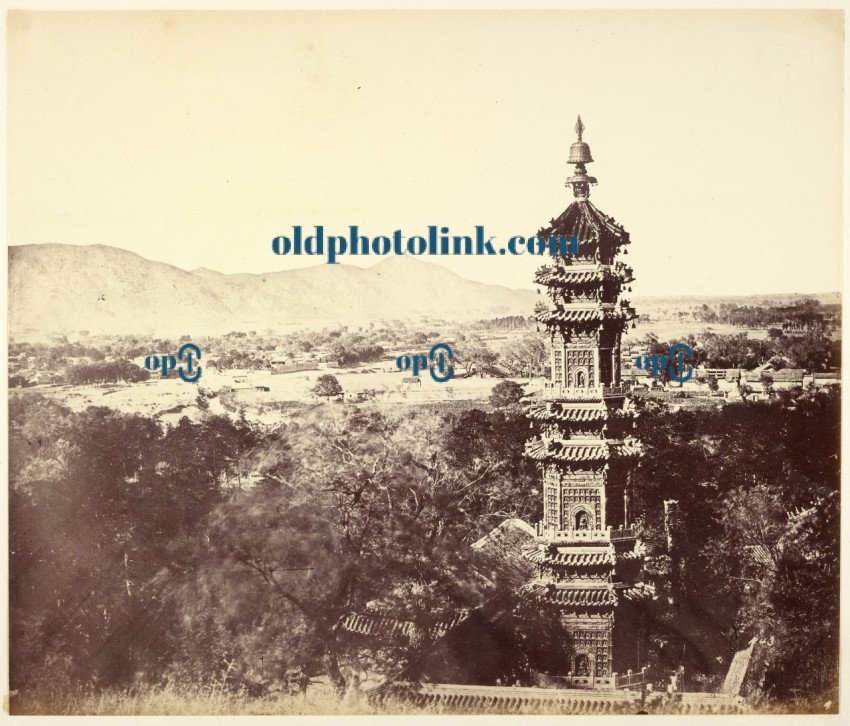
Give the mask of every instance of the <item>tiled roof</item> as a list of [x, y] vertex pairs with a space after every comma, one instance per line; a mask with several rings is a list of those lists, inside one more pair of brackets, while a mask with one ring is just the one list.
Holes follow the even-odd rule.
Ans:
[[[378, 634], [387, 635], [411, 635], [415, 627], [412, 621], [390, 616], [377, 611], [349, 614], [342, 623], [342, 628], [346, 631], [362, 635]], [[467, 609], [461, 609], [448, 613], [435, 624], [431, 634], [438, 637], [467, 618], [471, 612]]]
[[593, 266], [583, 265], [568, 266], [564, 267], [546, 266], [539, 268], [535, 275], [535, 282], [544, 285], [577, 285], [600, 282], [607, 279], [620, 280], [623, 284], [634, 280], [631, 268], [621, 263], [612, 266], [606, 265], [597, 265]]
[[612, 448], [615, 454], [622, 458], [629, 458], [642, 456], [644, 452], [643, 445], [638, 439], [632, 437], [628, 437], [621, 442], [617, 442], [612, 445]]
[[548, 401], [534, 404], [527, 410], [527, 417], [538, 420], [552, 420], [576, 422], [597, 421], [605, 421], [608, 416], [608, 408], [601, 402], [590, 404], [566, 404], [554, 401]]
[[603, 587], [583, 587], [579, 586], [559, 587], [538, 581], [529, 585], [526, 591], [540, 600], [548, 603], [561, 605], [581, 607], [595, 607], [606, 608], [615, 606], [618, 600], [611, 585], [607, 584]]
[[546, 308], [535, 312], [534, 317], [541, 322], [560, 322], [585, 323], [600, 322], [607, 319], [616, 320], [624, 320], [630, 317], [634, 311], [629, 308], [604, 308], [600, 306], [592, 307], [570, 307], [558, 309]]
[[572, 547], [554, 551], [546, 549], [541, 549], [537, 544], [526, 546], [524, 553], [529, 561], [539, 564], [550, 564], [577, 567], [611, 566], [615, 564], [615, 552], [613, 546], [601, 547]]
[[801, 382], [805, 373], [804, 369], [793, 369], [789, 368], [779, 370], [767, 375], [771, 376], [774, 382]]
[[836, 371], [834, 372], [817, 372], [813, 373], [814, 379], [840, 379], [840, 373]]
[[774, 371], [767, 371], [760, 372], [758, 369], [745, 373], [745, 380], [751, 382], [760, 382], [763, 378], [774, 382], [793, 382], [802, 383], [804, 373], [804, 369], [793, 369], [787, 368]]
[[747, 551], [754, 561], [762, 565], [770, 566], [774, 566], [774, 561], [768, 549], [763, 545], [757, 544], [755, 545], [747, 545], [743, 548]]
[[604, 461], [610, 457], [610, 450], [606, 442], [602, 440], [590, 440], [585, 443], [578, 443], [574, 441], [554, 440], [535, 438], [528, 441], [525, 448], [525, 453], [531, 458], [537, 460], [552, 459], [568, 461]]
[[535, 540], [535, 529], [520, 519], [508, 519], [471, 545], [474, 552], [473, 565], [477, 573], [490, 584], [501, 584], [515, 589], [521, 586], [534, 576], [535, 569], [524, 556], [524, 548]]
[[[472, 544], [474, 555], [472, 562], [475, 572], [491, 590], [496, 583], [516, 590], [536, 575], [536, 567], [523, 556], [523, 547], [535, 540], [535, 529], [522, 520], [514, 518], [505, 520], [486, 535]], [[362, 612], [349, 614], [345, 619], [342, 626], [346, 631], [363, 635], [380, 633], [386, 635], [412, 635], [415, 625], [408, 614], [402, 610], [373, 604]], [[438, 618], [431, 631], [431, 636], [438, 637], [467, 619], [472, 612], [471, 608], [459, 608]]]
[[587, 200], [577, 200], [570, 205], [550, 226], [539, 230], [538, 235], [546, 237], [556, 235], [576, 236], [580, 244], [590, 242], [598, 242], [604, 238], [619, 244], [629, 244], [629, 234], [611, 217], [603, 213]]
[[622, 458], [629, 458], [643, 455], [644, 451], [641, 442], [635, 438], [629, 437], [622, 441], [610, 441], [598, 439], [589, 439], [585, 441], [577, 439], [549, 439], [540, 437], [531, 439], [526, 443], [525, 454], [534, 460], [541, 460], [550, 459], [568, 461], [603, 461], [614, 456]]
[[651, 600], [656, 598], [656, 589], [654, 585], [650, 583], [639, 582], [633, 586], [622, 589], [621, 593], [627, 600], [638, 601]]

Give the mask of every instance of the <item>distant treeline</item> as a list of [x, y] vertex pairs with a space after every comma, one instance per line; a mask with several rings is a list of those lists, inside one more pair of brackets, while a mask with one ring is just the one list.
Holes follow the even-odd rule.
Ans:
[[66, 383], [74, 385], [122, 382], [139, 382], [150, 378], [149, 372], [127, 360], [115, 360], [76, 365], [68, 368], [65, 374]]
[[823, 324], [828, 320], [836, 319], [840, 313], [840, 305], [823, 305], [816, 300], [805, 300], [801, 302], [786, 306], [769, 307], [755, 306], [740, 306], [729, 303], [722, 303], [715, 308], [706, 304], [694, 309], [693, 314], [697, 321], [707, 323], [723, 323], [745, 327], [762, 328], [772, 326], [780, 326], [784, 323], [788, 322], [810, 327]]
[[530, 329], [534, 323], [534, 319], [530, 316], [527, 317], [523, 316], [516, 315], [503, 317], [479, 320], [472, 324], [473, 329], [491, 331], [509, 331]]
[[348, 347], [339, 344], [334, 346], [333, 354], [334, 362], [341, 367], [348, 367], [363, 363], [379, 361], [385, 356], [385, 351], [383, 347], [379, 345], [355, 345]]

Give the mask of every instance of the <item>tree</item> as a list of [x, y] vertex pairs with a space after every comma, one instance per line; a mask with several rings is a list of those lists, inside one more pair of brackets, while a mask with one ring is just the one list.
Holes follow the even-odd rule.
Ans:
[[316, 385], [312, 388], [312, 393], [318, 396], [323, 396], [328, 398], [335, 397], [339, 397], [343, 395], [343, 390], [337, 378], [331, 374], [324, 374], [318, 378]]
[[[415, 415], [412, 420], [392, 422], [373, 409], [348, 408], [317, 411], [316, 418], [288, 430], [283, 460], [277, 444], [265, 452], [258, 485], [223, 502], [210, 519], [207, 538], [199, 544], [206, 556], [195, 582], [187, 584], [181, 597], [182, 617], [187, 624], [187, 639], [193, 638], [199, 627], [209, 627], [223, 639], [223, 648], [246, 660], [258, 652], [274, 653], [282, 671], [297, 671], [307, 678], [325, 675], [342, 695], [351, 673], [378, 667], [385, 671], [406, 663], [414, 649], [430, 641], [436, 624], [468, 601], [476, 584], [468, 578], [464, 563], [471, 553], [464, 543], [471, 534], [467, 504], [477, 495], [475, 481], [467, 481], [428, 454], [435, 441], [422, 436], [423, 424]], [[379, 631], [362, 636], [351, 633], [343, 626], [349, 615], [369, 612], [414, 624], [410, 639]], [[238, 589], [217, 574], [222, 571], [241, 572]], [[438, 433], [432, 421], [426, 428]]]
[[160, 672], [175, 656], [167, 591], [191, 563], [186, 560], [187, 544], [199, 537], [198, 527], [222, 498], [226, 471], [237, 468], [241, 453], [257, 442], [247, 427], [216, 416], [197, 426], [185, 418], [164, 433], [151, 418], [125, 415], [97, 406], [77, 414], [39, 398], [15, 401], [10, 411], [10, 541], [11, 676], [16, 688], [37, 689], [49, 678], [59, 677], [69, 690], [83, 683], [95, 682], [104, 687], [126, 683], [141, 673]]
[[511, 341], [509, 345], [501, 352], [500, 363], [509, 371], [511, 375], [525, 377], [536, 377], [545, 376], [549, 353], [542, 334], [538, 333], [531, 333]]
[[524, 386], [508, 379], [499, 383], [494, 386], [490, 395], [490, 402], [494, 407], [507, 409], [514, 408], [518, 405], [524, 394]]
[[719, 384], [717, 380], [714, 376], [707, 376], [707, 383], [710, 391], [715, 392], [719, 390]]
[[480, 340], [476, 339], [465, 342], [459, 352], [455, 351], [455, 358], [459, 366], [465, 370], [467, 377], [477, 373], [483, 376], [484, 369], [495, 364], [498, 359], [498, 354], [494, 351], [490, 349]]

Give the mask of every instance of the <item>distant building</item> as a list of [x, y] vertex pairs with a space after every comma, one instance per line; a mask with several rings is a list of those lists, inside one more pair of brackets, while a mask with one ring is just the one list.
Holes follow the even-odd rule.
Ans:
[[832, 386], [836, 386], [840, 384], [840, 371], [830, 371], [828, 372], [817, 372], [803, 376], [803, 385], [806, 386], [813, 383], [816, 387]]
[[805, 373], [804, 369], [783, 368], [783, 369], [771, 371], [766, 370], [762, 371], [756, 370], [745, 373], [745, 381], [752, 386], [761, 385], [764, 380], [770, 381], [774, 390], [787, 390], [796, 387], [802, 387]]
[[313, 362], [291, 362], [281, 359], [275, 359], [270, 362], [271, 375], [276, 375], [306, 371], [318, 370], [318, 365]]

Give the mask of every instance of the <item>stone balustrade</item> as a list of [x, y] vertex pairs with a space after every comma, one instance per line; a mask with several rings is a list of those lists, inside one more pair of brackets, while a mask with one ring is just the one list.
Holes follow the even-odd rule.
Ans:
[[544, 400], [598, 401], [604, 398], [624, 396], [628, 393], [629, 386], [625, 385], [613, 386], [605, 386], [583, 387], [579, 388], [562, 386], [547, 382], [544, 387], [540, 397]]

